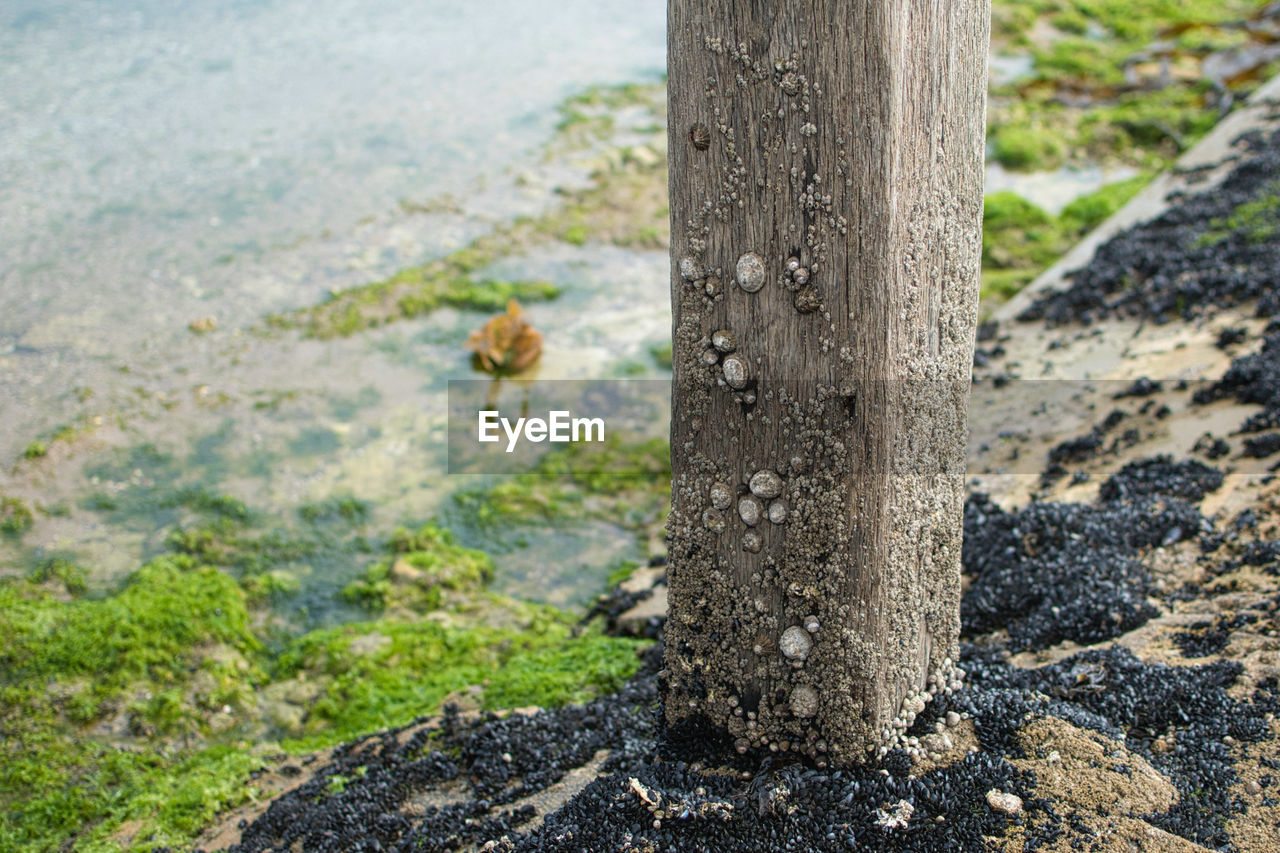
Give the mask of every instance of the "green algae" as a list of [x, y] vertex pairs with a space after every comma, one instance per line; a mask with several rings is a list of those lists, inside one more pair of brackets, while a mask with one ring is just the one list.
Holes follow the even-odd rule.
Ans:
[[370, 510], [370, 503], [348, 496], [342, 497], [334, 496], [322, 501], [306, 504], [298, 508], [298, 514], [301, 519], [311, 525], [340, 521], [350, 524], [362, 523], [367, 520]]
[[[639, 668], [636, 652], [643, 644], [590, 632], [574, 637], [571, 621], [547, 609], [518, 630], [486, 627], [452, 628], [433, 621], [386, 620], [345, 625], [310, 633], [287, 648], [279, 658], [275, 677], [283, 679], [306, 673], [309, 680], [322, 680], [327, 684], [312, 704], [301, 737], [289, 745], [301, 749], [314, 748], [384, 727], [406, 723], [424, 713], [436, 711], [451, 694], [479, 685], [482, 706], [488, 709], [532, 705], [549, 707], [586, 699], [617, 688]], [[375, 643], [360, 643], [363, 638], [375, 638]]]
[[547, 519], [568, 520], [598, 517], [639, 531], [665, 517], [670, 495], [670, 451], [667, 439], [628, 439], [610, 432], [603, 442], [570, 444], [545, 454], [531, 471], [518, 474], [483, 489], [458, 492], [454, 501], [470, 523], [482, 528], [511, 522], [528, 523]]
[[[74, 843], [77, 849], [106, 850], [122, 847], [109, 837], [124, 821], [141, 820], [149, 829], [141, 836], [148, 844], [185, 840], [217, 811], [242, 800], [247, 790], [245, 774], [260, 762], [246, 751], [223, 748], [176, 754], [169, 743], [143, 749], [119, 742], [131, 733], [190, 734], [207, 730], [206, 717], [215, 708], [248, 703], [261, 671], [249, 663], [263, 648], [250, 629], [248, 609], [236, 583], [221, 573], [181, 556], [156, 559], [139, 569], [120, 590], [102, 599], [60, 596], [49, 590], [50, 577], [73, 578], [66, 566], [52, 565], [31, 579], [0, 581], [0, 730], [0, 806], [7, 818], [0, 825], [0, 849], [45, 851]], [[109, 727], [101, 734], [88, 724], [124, 718], [125, 732]]]
[[[188, 490], [182, 499], [202, 510], [204, 522], [174, 531], [169, 545], [178, 552], [154, 559], [137, 570], [118, 588], [96, 596], [86, 595], [82, 569], [67, 561], [51, 559], [26, 578], [0, 581], [0, 811], [0, 849], [20, 851], [57, 849], [116, 850], [188, 845], [216, 815], [257, 795], [250, 776], [278, 746], [263, 740], [263, 730], [289, 736], [282, 746], [293, 755], [439, 710], [442, 702], [466, 694], [486, 708], [563, 704], [615, 689], [638, 668], [637, 643], [578, 629], [576, 616], [550, 607], [527, 604], [487, 591], [493, 563], [485, 552], [460, 547], [449, 530], [430, 524], [389, 534], [382, 559], [374, 563], [393, 583], [381, 619], [313, 630], [282, 642], [260, 609], [273, 594], [292, 587], [280, 565], [362, 525], [368, 508], [350, 497], [304, 505], [297, 513], [314, 530], [308, 539], [251, 529], [258, 514], [226, 497]], [[266, 697], [292, 694], [305, 685], [306, 703], [287, 726]], [[213, 563], [247, 572], [239, 581]]]
[[1080, 238], [1118, 210], [1150, 181], [1150, 175], [1140, 175], [1133, 178], [1110, 184], [1074, 200], [1056, 217], [1014, 193], [1005, 191], [986, 196], [984, 205], [981, 298], [987, 301], [1001, 301], [1013, 295], [1066, 252]]
[[1248, 244], [1259, 244], [1273, 240], [1280, 230], [1280, 181], [1274, 181], [1265, 188], [1261, 196], [1241, 204], [1227, 217], [1212, 220], [1207, 231], [1196, 243], [1201, 247], [1213, 245], [1235, 237]]
[[100, 490], [91, 493], [81, 501], [82, 507], [103, 514], [110, 523], [132, 529], [150, 530], [170, 524], [175, 524], [192, 514], [208, 519], [220, 519], [243, 525], [251, 520], [251, 514], [243, 502], [233, 496], [214, 493], [201, 486], [167, 487], [150, 486], [143, 480], [138, 482], [129, 481], [123, 488], [110, 492]]
[[34, 523], [34, 516], [31, 509], [25, 502], [18, 498], [6, 496], [0, 496], [0, 535], [11, 538], [21, 537]]
[[[23, 450], [21, 458], [28, 460], [35, 460], [43, 458], [48, 455], [52, 446], [57, 443], [70, 443], [93, 428], [93, 423], [87, 419], [83, 419], [77, 424], [66, 424], [39, 438], [33, 439]], [[77, 396], [83, 403], [91, 393], [88, 389], [81, 389]]]
[[533, 230], [543, 238], [548, 237], [579, 246], [593, 242], [640, 250], [666, 249], [669, 237], [669, 207], [667, 195], [667, 163], [665, 155], [646, 145], [625, 146], [612, 152], [591, 172], [591, 186], [566, 194], [564, 204], [530, 223]]
[[1046, 132], [1035, 126], [1011, 123], [999, 127], [991, 134], [992, 158], [1005, 167], [1015, 170], [1051, 170], [1060, 166], [1066, 153], [1060, 134]]
[[278, 328], [299, 328], [307, 335], [319, 338], [344, 337], [402, 319], [424, 315], [443, 307], [489, 312], [502, 309], [510, 299], [526, 302], [545, 301], [556, 297], [560, 290], [550, 282], [542, 280], [507, 281], [476, 277], [482, 267], [506, 255], [510, 245], [490, 235], [444, 257], [403, 270], [384, 280], [334, 293], [325, 303], [293, 314], [268, 317], [268, 325]]
[[460, 546], [451, 531], [429, 523], [413, 533], [401, 527], [394, 532], [388, 545], [389, 556], [371, 565], [360, 578], [347, 585], [342, 592], [343, 599], [380, 613], [392, 605], [420, 613], [438, 609], [444, 602], [445, 593], [458, 591], [477, 592], [494, 578], [493, 560], [484, 552]]
[[[566, 99], [558, 108], [559, 118], [556, 125], [556, 135], [547, 149], [548, 158], [561, 154], [568, 150], [580, 150], [607, 139], [617, 132], [617, 114], [623, 110], [638, 108], [656, 116], [665, 106], [665, 85], [633, 82], [617, 85], [594, 85]], [[650, 132], [664, 132], [660, 126]]]
[[261, 647], [249, 629], [248, 611], [236, 581], [210, 567], [199, 567], [191, 557], [179, 555], [159, 558], [138, 569], [120, 592], [102, 599], [79, 599], [61, 603], [29, 584], [11, 582], [0, 585], [0, 631], [5, 637], [0, 659], [6, 685], [68, 677], [93, 677], [95, 690], [104, 700], [116, 695], [130, 680], [143, 679], [164, 684], [181, 682], [197, 663], [191, 651], [202, 643], [221, 643], [247, 654]]
[[33, 583], [43, 585], [50, 585], [73, 596], [83, 594], [87, 589], [87, 571], [81, 566], [69, 560], [58, 558], [52, 558], [39, 564], [30, 576]]
[[[1029, 55], [1033, 63], [1030, 79], [992, 86], [988, 134], [994, 159], [1011, 169], [1051, 169], [1062, 163], [1121, 162], [1145, 168], [1161, 168], [1207, 132], [1221, 116], [1212, 85], [1200, 72], [1200, 62], [1215, 52], [1245, 44], [1248, 36], [1241, 24], [1257, 12], [1257, 4], [1243, 0], [1174, 2], [1170, 0], [1035, 0], [1028, 2], [997, 0], [992, 9], [993, 42], [997, 53]], [[1226, 81], [1226, 87], [1238, 96], [1264, 77], [1265, 70]]]
[[32, 755], [11, 759], [0, 772], [0, 789], [30, 793], [18, 801], [5, 803], [8, 818], [0, 824], [0, 847], [16, 852], [67, 849], [86, 851], [150, 850], [166, 845], [182, 845], [192, 840], [218, 813], [242, 804], [256, 795], [249, 775], [263, 764], [262, 756], [230, 746], [218, 746], [173, 756], [155, 752], [136, 752], [85, 739], [76, 740], [35, 736], [24, 742]]
[[668, 341], [650, 348], [650, 354], [656, 363], [661, 367], [665, 369], [671, 369], [673, 362], [673, 347], [672, 343]]
[[276, 532], [258, 536], [247, 533], [242, 526], [224, 519], [204, 524], [198, 524], [173, 530], [165, 541], [172, 550], [195, 558], [206, 564], [222, 567], [233, 567], [249, 570], [258, 567], [258, 563], [270, 564], [281, 561], [290, 562], [307, 556], [315, 550], [311, 542], [290, 539]]
[[1095, 191], [1076, 198], [1064, 207], [1058, 218], [1063, 228], [1069, 235], [1078, 237], [1095, 228], [1121, 208], [1150, 182], [1152, 174], [1141, 174], [1131, 178], [1107, 184]]

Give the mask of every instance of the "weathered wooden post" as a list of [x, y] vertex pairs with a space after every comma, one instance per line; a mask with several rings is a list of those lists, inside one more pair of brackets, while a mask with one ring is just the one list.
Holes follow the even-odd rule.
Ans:
[[933, 693], [953, 682], [956, 654], [967, 403], [978, 301], [988, 0], [668, 0], [669, 130], [674, 358], [672, 437], [673, 489], [663, 702], [668, 734], [672, 739], [718, 737], [725, 746], [794, 750], [821, 763], [852, 764], [891, 744]]

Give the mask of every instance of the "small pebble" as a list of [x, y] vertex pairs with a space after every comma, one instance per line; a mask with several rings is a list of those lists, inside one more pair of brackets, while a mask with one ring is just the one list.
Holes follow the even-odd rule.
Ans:
[[1021, 813], [1023, 803], [1021, 798], [1014, 794], [1002, 792], [997, 789], [992, 789], [986, 793], [986, 799], [989, 805], [993, 810], [1007, 814], [1014, 815]]

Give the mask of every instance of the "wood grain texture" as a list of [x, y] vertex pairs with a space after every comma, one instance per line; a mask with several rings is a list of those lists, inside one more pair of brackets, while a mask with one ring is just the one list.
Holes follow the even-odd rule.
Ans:
[[741, 750], [777, 746], [837, 765], [860, 762], [883, 745], [929, 691], [946, 688], [957, 656], [959, 571], [966, 407], [977, 313], [989, 5], [985, 0], [793, 0], [668, 0], [668, 99], [674, 329], [670, 591], [663, 686], [665, 720], [671, 740], [714, 737]]

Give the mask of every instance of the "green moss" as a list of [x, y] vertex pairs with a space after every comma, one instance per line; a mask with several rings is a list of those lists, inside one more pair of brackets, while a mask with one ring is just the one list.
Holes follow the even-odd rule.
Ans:
[[53, 584], [60, 587], [70, 594], [75, 595], [82, 594], [87, 588], [87, 573], [84, 568], [70, 561], [58, 558], [43, 561], [29, 576], [34, 584]]
[[105, 696], [136, 678], [171, 684], [185, 679], [195, 661], [190, 650], [201, 643], [222, 643], [246, 653], [261, 647], [251, 632], [244, 596], [235, 581], [213, 568], [199, 567], [187, 556], [160, 557], [135, 572], [121, 592], [104, 599], [60, 602], [33, 588], [14, 583], [0, 584], [0, 633], [6, 637], [0, 660], [5, 685], [78, 675], [95, 678], [95, 688]]
[[1275, 181], [1263, 188], [1261, 196], [1241, 204], [1227, 217], [1213, 220], [1205, 234], [1196, 243], [1201, 247], [1215, 244], [1233, 237], [1247, 244], [1257, 244], [1274, 240], [1280, 229], [1280, 181]]
[[1123, 83], [1122, 63], [1117, 62], [1117, 41], [1111, 40], [1105, 41], [1076, 36], [1056, 40], [1046, 47], [1033, 51], [1036, 70], [1041, 76], [1061, 81], [1085, 82], [1095, 86], [1115, 86]]
[[[1135, 0], [1131, 3], [1106, 0], [995, 0], [992, 11], [994, 51], [1004, 54], [1029, 53], [1033, 61], [1032, 79], [994, 87], [988, 131], [997, 160], [1013, 168], [1051, 167], [1056, 162], [1121, 161], [1146, 168], [1161, 169], [1214, 125], [1220, 116], [1217, 105], [1208, 98], [1209, 85], [1198, 76], [1201, 62], [1216, 51], [1262, 42], [1239, 24], [1256, 14], [1257, 4], [1248, 0], [1174, 2], [1170, 0]], [[1171, 46], [1165, 59], [1172, 64], [1172, 80], [1163, 80], [1161, 61], [1133, 62], [1157, 42]], [[1266, 76], [1233, 78], [1228, 87], [1238, 97]], [[1047, 20], [1055, 28], [1049, 32], [1041, 25]]]
[[624, 560], [607, 576], [606, 583], [610, 588], [625, 581], [639, 568], [639, 564], [634, 561], [628, 560]]
[[329, 522], [341, 521], [351, 524], [357, 524], [366, 521], [370, 510], [370, 503], [351, 497], [335, 497], [320, 502], [305, 504], [299, 508], [298, 513], [302, 520], [313, 525]]
[[1152, 180], [1150, 174], [1142, 174], [1129, 179], [1108, 184], [1093, 192], [1077, 198], [1068, 204], [1058, 217], [1063, 229], [1068, 235], [1073, 237], [1082, 235], [1099, 225], [1122, 207]]
[[[282, 566], [321, 547], [364, 518], [364, 504], [342, 497], [298, 510], [309, 526], [301, 539], [279, 530], [260, 533], [252, 528], [256, 514], [233, 498], [195, 489], [169, 492], [151, 499], [196, 512], [202, 520], [173, 534], [169, 542], [179, 553], [149, 561], [116, 590], [100, 597], [84, 597], [84, 571], [69, 562], [51, 559], [27, 578], [0, 582], [0, 811], [0, 850], [106, 850], [186, 847], [215, 815], [255, 795], [250, 776], [262, 759], [235, 739], [272, 722], [275, 705], [260, 706], [259, 697], [287, 696], [304, 682], [313, 693], [289, 750], [322, 746], [435, 711], [453, 693], [476, 690], [486, 708], [578, 701], [615, 688], [636, 670], [638, 642], [575, 633], [576, 617], [550, 608], [525, 604], [486, 591], [494, 566], [485, 553], [461, 547], [449, 531], [435, 525], [394, 531], [366, 582], [386, 581], [386, 615], [376, 621], [314, 631], [292, 640], [264, 641], [265, 623], [250, 611], [253, 604], [296, 589], [296, 582]], [[620, 451], [583, 465], [577, 475], [597, 490], [611, 479], [636, 487], [650, 468]], [[240, 581], [210, 564], [243, 569]]]
[[1126, 94], [1111, 102], [1101, 105], [1079, 120], [1077, 125], [1079, 144], [1092, 151], [1112, 150], [1129, 161], [1148, 166], [1163, 166], [1213, 128], [1219, 119], [1218, 110], [1207, 107], [1204, 96], [1208, 86], [1198, 84], [1155, 91]]
[[1077, 35], [1084, 35], [1088, 28], [1088, 19], [1073, 8], [1057, 12], [1050, 18], [1054, 27], [1062, 32]]
[[508, 658], [498, 673], [489, 675], [482, 699], [485, 708], [493, 709], [529, 706], [554, 707], [569, 703], [581, 702], [616, 690], [639, 669], [637, 651], [648, 643], [591, 633], [572, 638], [557, 631], [546, 638], [546, 644]]
[[272, 570], [258, 574], [246, 575], [239, 581], [248, 601], [253, 604], [272, 602], [294, 594], [300, 589], [300, 582], [289, 572], [282, 570]]
[[0, 535], [12, 538], [19, 537], [32, 527], [34, 519], [33, 514], [29, 506], [19, 498], [0, 496]]
[[993, 158], [1007, 168], [1017, 170], [1052, 170], [1061, 164], [1065, 151], [1059, 136], [1051, 130], [1019, 125], [1006, 125], [997, 129], [993, 137]]
[[640, 529], [664, 516], [670, 492], [670, 447], [666, 439], [627, 440], [612, 432], [601, 442], [572, 444], [544, 455], [532, 471], [512, 477], [485, 490], [457, 493], [454, 499], [476, 524], [487, 525], [501, 522], [596, 517]]
[[[476, 686], [486, 708], [579, 701], [616, 687], [636, 670], [638, 642], [574, 633], [575, 618], [546, 607], [526, 605], [483, 592], [493, 566], [487, 555], [460, 547], [450, 532], [429, 524], [414, 531], [398, 530], [389, 538], [387, 563], [399, 561], [430, 578], [435, 588], [465, 589], [469, 595], [431, 621], [393, 618], [314, 631], [287, 643], [275, 658], [253, 632], [249, 606], [253, 591], [184, 555], [157, 559], [136, 571], [120, 589], [104, 598], [67, 600], [50, 592], [50, 581], [76, 582], [79, 573], [68, 564], [51, 562], [29, 579], [0, 582], [0, 721], [7, 735], [0, 745], [0, 849], [22, 851], [66, 848], [99, 850], [188, 844], [214, 815], [253, 796], [249, 774], [262, 763], [252, 751], [227, 745], [179, 746], [189, 736], [209, 738], [206, 719], [228, 705], [241, 714], [256, 713], [256, 695], [272, 680], [302, 679], [321, 687], [292, 750], [328, 745], [382, 726], [401, 724], [436, 710], [451, 693]], [[85, 734], [97, 721], [126, 714], [131, 732], [123, 746]]]
[[993, 269], [1036, 268], [1052, 262], [1066, 249], [1066, 241], [1061, 226], [1056, 219], [1042, 209], [1012, 192], [1004, 191], [989, 195], [985, 198], [983, 229], [983, 267]]
[[981, 298], [990, 301], [1005, 301], [1060, 257], [1081, 237], [1119, 209], [1149, 181], [1149, 175], [1140, 176], [1107, 185], [1094, 192], [1075, 199], [1056, 217], [1012, 192], [999, 192], [986, 196], [984, 210]]
[[[29, 752], [8, 756], [0, 775], [0, 800], [7, 809], [6, 820], [0, 822], [0, 847], [8, 851], [42, 851], [72, 848], [83, 851], [149, 850], [162, 845], [184, 846], [219, 813], [249, 800], [256, 793], [249, 775], [262, 765], [262, 758], [247, 751], [220, 746], [173, 757], [151, 751], [135, 752], [88, 740], [48, 740], [36, 738]], [[130, 844], [115, 835], [126, 821], [137, 823]]]
[[[83, 419], [77, 424], [66, 424], [54, 430], [49, 436], [32, 440], [23, 451], [23, 458], [33, 460], [45, 457], [54, 443], [73, 441], [80, 436], [93, 428], [91, 423], [87, 419]], [[82, 388], [78, 396], [82, 403], [91, 392]]]
[[237, 569], [246, 574], [257, 574], [313, 556], [327, 544], [310, 538], [300, 538], [280, 529], [259, 533], [227, 519], [221, 519], [205, 524], [200, 524], [173, 531], [167, 539], [168, 546], [178, 553], [188, 555], [206, 564]]
[[1025, 44], [1026, 34], [1036, 22], [1037, 11], [1025, 4], [998, 0], [992, 4], [991, 16], [992, 37], [1007, 40], [1017, 45]]
[[1035, 278], [1037, 272], [1032, 269], [983, 269], [981, 273], [980, 299], [983, 304], [1004, 302], [1013, 297]]
[[480, 270], [512, 249], [512, 233], [501, 230], [437, 260], [400, 271], [388, 279], [334, 293], [326, 303], [294, 314], [268, 317], [268, 325], [280, 328], [300, 327], [311, 336], [325, 338], [346, 336], [399, 319], [423, 315], [442, 307], [484, 311], [501, 310], [513, 298], [523, 302], [545, 301], [556, 297], [560, 291], [550, 282], [538, 280], [507, 281], [475, 277]]
[[388, 545], [390, 556], [370, 566], [361, 578], [346, 586], [342, 593], [343, 599], [375, 611], [382, 611], [393, 605], [422, 613], [442, 607], [444, 592], [466, 591], [473, 593], [482, 589], [493, 578], [494, 566], [491, 558], [483, 552], [459, 546], [451, 531], [429, 524], [413, 532], [400, 528], [394, 532]]
[[660, 367], [667, 369], [671, 369], [673, 362], [673, 344], [669, 341], [650, 348], [650, 354]]
[[621, 110], [635, 107], [648, 108], [651, 112], [659, 109], [665, 97], [665, 87], [656, 84], [626, 83], [619, 85], [601, 85], [593, 86], [566, 99], [559, 108], [560, 118], [556, 125], [557, 135], [548, 150], [556, 152], [583, 148], [606, 139], [615, 133], [617, 122], [615, 116]]
[[[197, 567], [187, 557], [157, 559], [138, 570], [118, 592], [105, 598], [62, 600], [31, 581], [0, 582], [0, 713], [7, 736], [0, 742], [0, 808], [7, 816], [0, 826], [0, 850], [54, 850], [74, 843], [76, 849], [116, 849], [110, 835], [126, 820], [140, 823], [136, 846], [185, 842], [216, 812], [248, 797], [247, 774], [261, 762], [247, 753], [224, 748], [177, 753], [167, 749], [126, 748], [85, 735], [69, 736], [64, 719], [78, 727], [124, 709], [136, 730], [190, 732], [201, 728], [202, 701], [187, 694], [197, 677], [206, 686], [205, 707], [252, 696], [252, 685], [264, 675], [248, 663], [263, 648], [251, 631], [244, 596], [233, 581], [215, 570]], [[65, 565], [49, 564], [34, 580], [76, 577]], [[240, 667], [206, 652], [222, 647], [242, 661]]]
[[[305, 725], [308, 736], [294, 746], [310, 747], [408, 721], [438, 709], [447, 695], [478, 684], [485, 708], [533, 705], [548, 707], [585, 699], [617, 687], [639, 667], [635, 651], [644, 644], [590, 633], [574, 638], [569, 621], [546, 611], [521, 630], [478, 627], [460, 631], [429, 621], [384, 620], [315, 631], [294, 642], [280, 657], [276, 677], [289, 678], [305, 673], [311, 678], [325, 677], [328, 685], [313, 704]], [[365, 637], [377, 637], [377, 644], [355, 642]]]
[[576, 246], [580, 246], [584, 245], [587, 239], [588, 233], [587, 227], [582, 224], [574, 224], [565, 229], [562, 235], [562, 239], [566, 242]]
[[[540, 280], [510, 281], [473, 278], [472, 271], [502, 256], [497, 241], [481, 239], [466, 249], [420, 266], [404, 270], [386, 280], [335, 293], [326, 303], [293, 315], [278, 315], [268, 319], [269, 324], [279, 327], [300, 327], [309, 335], [322, 338], [343, 337], [400, 319], [425, 315], [443, 306], [485, 312], [503, 309], [511, 298], [526, 302], [546, 301], [559, 295], [559, 289], [550, 282]], [[483, 262], [475, 256], [478, 248], [485, 248]]]
[[245, 504], [232, 496], [212, 493], [201, 487], [179, 489], [174, 495], [164, 497], [158, 502], [159, 506], [166, 508], [175, 507], [182, 507], [218, 518], [243, 523], [250, 520], [250, 514]]

